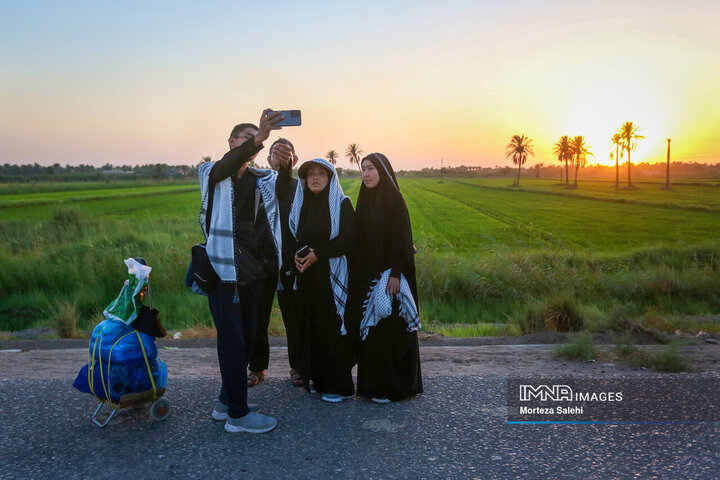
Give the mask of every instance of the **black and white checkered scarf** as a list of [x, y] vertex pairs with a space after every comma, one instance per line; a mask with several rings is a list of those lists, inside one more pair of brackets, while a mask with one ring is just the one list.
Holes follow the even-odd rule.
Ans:
[[[209, 175], [214, 162], [206, 162], [199, 166], [199, 178], [201, 187], [202, 203], [199, 221], [207, 242], [206, 250], [212, 265], [222, 282], [236, 282], [237, 277], [235, 268], [234, 253], [233, 219], [231, 214], [234, 210], [233, 201], [234, 197], [232, 181], [229, 177], [217, 183], [215, 187], [213, 205], [209, 232], [206, 232], [206, 217], [208, 197]], [[279, 207], [275, 191], [275, 185], [278, 173], [269, 169], [257, 169], [249, 167], [250, 171], [257, 177], [256, 187], [262, 197], [265, 210], [271, 230], [276, 252], [282, 252], [282, 237], [280, 223]]]
[[389, 317], [392, 313], [392, 308], [393, 298], [396, 297], [399, 302], [399, 314], [406, 322], [408, 327], [406, 331], [411, 332], [416, 331], [421, 327], [418, 310], [409, 285], [404, 275], [401, 274], [400, 281], [400, 291], [394, 295], [390, 295], [386, 293], [387, 285], [390, 275], [391, 270], [387, 269], [378, 279], [373, 281], [366, 299], [363, 304], [363, 318], [360, 327], [361, 340], [365, 340], [367, 336], [370, 328], [376, 325], [384, 318]]
[[[346, 336], [344, 317], [348, 291], [348, 269], [345, 255], [338, 257], [329, 258], [330, 278], [337, 313], [342, 320], [341, 334]], [[324, 159], [317, 158], [312, 161], [320, 164], [333, 173], [329, 181], [329, 187], [328, 198], [329, 204], [331, 232], [329, 240], [339, 236], [341, 206], [343, 201], [348, 198], [344, 193], [338, 179], [336, 171], [333, 165]], [[306, 180], [301, 178], [297, 184], [295, 195], [289, 217], [289, 224], [292, 234], [297, 238], [298, 225], [303, 203]]]

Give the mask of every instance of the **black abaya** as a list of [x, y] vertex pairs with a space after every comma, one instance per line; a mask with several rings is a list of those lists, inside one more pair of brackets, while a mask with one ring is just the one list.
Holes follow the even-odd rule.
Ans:
[[314, 387], [318, 392], [352, 396], [355, 392], [351, 371], [352, 365], [348, 359], [349, 345], [348, 336], [341, 335], [342, 321], [337, 312], [330, 280], [330, 258], [351, 254], [354, 247], [354, 221], [351, 201], [347, 198], [341, 203], [339, 234], [334, 239], [328, 240], [330, 236], [330, 217], [327, 188], [316, 195], [305, 186], [303, 204], [298, 224], [297, 241], [300, 246], [308, 246], [314, 250], [318, 260], [304, 272], [298, 275], [298, 317], [303, 333], [301, 352], [302, 364], [301, 373], [306, 380], [312, 381]]
[[[356, 227], [358, 234], [356, 255], [351, 282], [351, 299], [348, 306], [352, 309], [353, 329], [358, 328], [362, 315], [362, 304], [372, 286], [372, 281], [380, 277], [383, 272], [390, 269], [392, 277], [404, 276], [408, 283], [416, 304], [418, 300], [412, 234], [408, 211], [395, 179], [393, 170], [386, 158], [380, 154], [372, 154], [365, 158], [373, 162], [380, 178], [378, 185], [371, 189], [362, 184], [358, 200], [356, 218]], [[407, 332], [407, 322], [399, 316], [396, 299], [393, 303], [392, 314], [370, 328], [367, 338], [358, 342], [358, 395], [399, 400], [410, 397], [423, 392], [419, 355], [417, 332]]]

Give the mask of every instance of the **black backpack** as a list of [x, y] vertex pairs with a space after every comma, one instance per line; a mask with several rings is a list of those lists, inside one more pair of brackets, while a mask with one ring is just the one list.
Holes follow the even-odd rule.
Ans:
[[206, 249], [206, 243], [194, 245], [191, 249], [191, 261], [186, 281], [186, 285], [191, 287], [194, 282], [204, 293], [209, 294], [217, 289], [220, 280], [209, 259]]

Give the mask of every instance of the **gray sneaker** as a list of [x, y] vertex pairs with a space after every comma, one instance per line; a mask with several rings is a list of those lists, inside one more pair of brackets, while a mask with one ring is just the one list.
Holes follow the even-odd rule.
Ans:
[[[218, 400], [215, 400], [214, 408], [212, 414], [212, 419], [219, 421], [225, 421], [229, 418], [228, 415], [228, 406], [222, 403]], [[252, 411], [256, 412], [260, 409], [259, 405], [255, 404], [248, 404], [248, 408]]]
[[253, 433], [265, 433], [274, 429], [277, 425], [277, 420], [272, 417], [251, 411], [246, 416], [238, 418], [228, 418], [225, 424], [225, 431], [231, 433], [238, 433], [242, 432]]
[[343, 396], [338, 394], [328, 393], [327, 393], [322, 396], [321, 400], [331, 403], [339, 403], [343, 401], [343, 400], [350, 399], [354, 397], [354, 395], [347, 396]]

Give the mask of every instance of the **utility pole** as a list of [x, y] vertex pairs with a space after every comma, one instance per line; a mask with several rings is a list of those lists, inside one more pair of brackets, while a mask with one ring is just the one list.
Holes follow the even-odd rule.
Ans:
[[444, 177], [444, 158], [441, 157], [441, 183], [443, 183]]
[[670, 146], [671, 140], [669, 137], [667, 140], [667, 154], [666, 175], [666, 180], [665, 189], [670, 189], [670, 180], [669, 182], [670, 174]]

